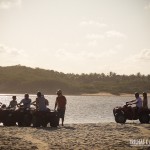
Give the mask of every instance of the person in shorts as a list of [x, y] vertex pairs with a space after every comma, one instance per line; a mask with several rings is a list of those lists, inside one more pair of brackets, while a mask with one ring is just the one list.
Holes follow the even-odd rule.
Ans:
[[66, 104], [67, 102], [66, 97], [62, 95], [62, 91], [60, 90], [59, 90], [55, 93], [59, 96], [56, 97], [55, 106], [55, 108], [54, 108], [56, 111], [56, 107], [59, 115], [59, 118], [63, 119], [62, 120], [62, 127], [64, 124], [64, 117], [66, 108]]

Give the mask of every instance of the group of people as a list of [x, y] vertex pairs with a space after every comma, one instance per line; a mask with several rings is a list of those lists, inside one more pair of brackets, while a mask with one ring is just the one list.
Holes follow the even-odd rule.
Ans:
[[144, 108], [148, 108], [148, 104], [147, 93], [145, 92], [143, 92], [142, 96], [143, 94], [143, 101], [142, 99], [139, 95], [139, 94], [137, 91], [135, 94], [135, 98], [137, 99], [127, 102], [127, 104], [132, 105], [132, 104], [136, 104], [136, 107], [139, 108], [143, 107]]
[[143, 92], [142, 96], [143, 94], [143, 101], [142, 99], [139, 95], [138, 91], [137, 93], [136, 91], [135, 96], [136, 99], [125, 103], [128, 105], [136, 104], [135, 105], [137, 106], [133, 107], [132, 108], [133, 117], [137, 116], [136, 115], [136, 114], [140, 109], [141, 108], [147, 109], [148, 107], [148, 102], [147, 93], [145, 92]]
[[[10, 102], [9, 106], [10, 108], [14, 108], [14, 109], [18, 106], [23, 105], [24, 110], [25, 109], [30, 108], [30, 105], [32, 105], [36, 106], [36, 109], [40, 111], [47, 111], [48, 108], [47, 107], [49, 104], [48, 100], [43, 96], [41, 92], [37, 92], [37, 98], [32, 102], [33, 101], [29, 98], [29, 94], [27, 92], [24, 96], [24, 100], [23, 98], [20, 102], [21, 103], [17, 103], [16, 96], [12, 96], [12, 100]], [[64, 122], [64, 118], [66, 107], [66, 105], [67, 101], [65, 96], [63, 95], [61, 90], [58, 90], [56, 93], [57, 95], [55, 103], [54, 110], [57, 110], [58, 112], [59, 118], [63, 119], [62, 120], [62, 127]]]

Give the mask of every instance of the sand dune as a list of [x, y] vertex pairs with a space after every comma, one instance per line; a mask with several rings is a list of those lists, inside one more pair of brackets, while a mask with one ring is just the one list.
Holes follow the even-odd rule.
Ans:
[[89, 150], [94, 149], [99, 149], [97, 150], [105, 149], [118, 150], [116, 149], [123, 150], [138, 149], [138, 150], [142, 149], [146, 149], [146, 150], [150, 149], [150, 146], [146, 145], [142, 146], [131, 146], [130, 141], [130, 140], [139, 139], [150, 140], [150, 125], [148, 124], [122, 124], [124, 125], [113, 123], [99, 123], [97, 124], [70, 124], [66, 125], [63, 127], [53, 128], [49, 127], [45, 128], [19, 127], [5, 127], [1, 126], [0, 129], [0, 150], [11, 150], [35, 150], [37, 149], [42, 150], [59, 149], [63, 150], [70, 149], [79, 149], [83, 150], [85, 149]]

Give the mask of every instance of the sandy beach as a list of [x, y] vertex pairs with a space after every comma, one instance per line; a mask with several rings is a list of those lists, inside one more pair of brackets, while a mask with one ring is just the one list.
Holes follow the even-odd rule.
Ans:
[[131, 123], [120, 125], [122, 124], [110, 123], [99, 123], [97, 124], [67, 124], [63, 127], [61, 126], [57, 128], [53, 128], [49, 127], [45, 128], [21, 127], [6, 127], [0, 126], [0, 150], [48, 150], [53, 149], [68, 150], [66, 149], [75, 150], [92, 150], [100, 150], [104, 149], [105, 150], [109, 149], [114, 150], [131, 150], [129, 149], [138, 150], [143, 150], [141, 149], [149, 150], [150, 146], [146, 145], [141, 146], [137, 145], [131, 145], [130, 140], [137, 140], [141, 139], [150, 141], [150, 124], [139, 124]]

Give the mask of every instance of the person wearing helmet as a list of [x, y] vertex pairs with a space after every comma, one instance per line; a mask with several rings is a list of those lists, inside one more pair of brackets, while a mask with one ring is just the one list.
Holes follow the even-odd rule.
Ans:
[[47, 102], [45, 98], [43, 97], [45, 96], [42, 96], [41, 92], [37, 92], [37, 97], [35, 101], [31, 103], [36, 105], [36, 109], [40, 111], [46, 111], [47, 109], [46, 104], [47, 106]]
[[148, 104], [147, 93], [145, 92], [143, 92], [143, 108], [148, 108]]
[[56, 107], [59, 115], [59, 118], [63, 119], [62, 120], [62, 127], [64, 124], [64, 117], [66, 108], [66, 104], [67, 102], [66, 97], [62, 95], [62, 91], [60, 90], [59, 90], [55, 93], [58, 95], [55, 102], [55, 108], [54, 108], [56, 111]]
[[12, 101], [11, 99], [10, 103], [8, 107], [10, 108], [14, 108], [15, 110], [17, 105], [16, 96], [12, 96]]
[[31, 99], [29, 98], [29, 94], [27, 92], [24, 96], [24, 100], [23, 98], [18, 105], [19, 105], [23, 104], [23, 108], [25, 109], [30, 108], [31, 103]]

